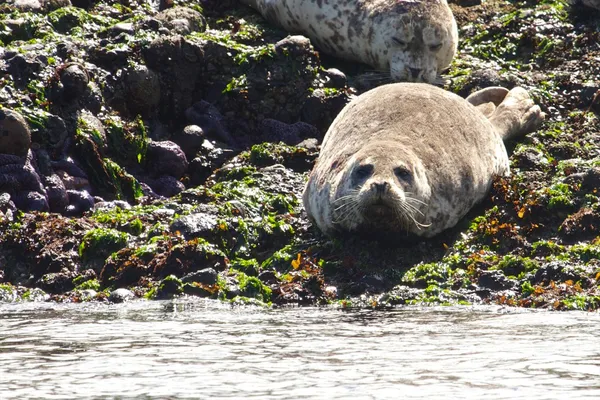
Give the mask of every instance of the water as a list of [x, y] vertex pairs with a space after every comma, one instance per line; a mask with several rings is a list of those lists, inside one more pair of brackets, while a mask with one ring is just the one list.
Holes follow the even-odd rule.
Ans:
[[600, 315], [583, 313], [530, 312], [493, 308], [402, 308], [391, 311], [348, 311], [333, 309], [299, 308], [280, 310], [262, 310], [251, 308], [233, 308], [219, 303], [199, 301], [141, 302], [114, 306], [100, 305], [13, 304], [0, 305], [0, 399], [87, 399], [91, 398], [300, 399], [600, 399]]

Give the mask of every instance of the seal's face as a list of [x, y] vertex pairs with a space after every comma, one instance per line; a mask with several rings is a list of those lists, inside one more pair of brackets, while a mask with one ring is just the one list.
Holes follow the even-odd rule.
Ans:
[[[383, 232], [398, 233], [427, 226], [426, 221], [422, 221], [423, 209], [427, 205], [426, 201], [428, 192], [426, 182], [418, 163], [413, 162], [412, 157], [398, 154], [394, 145], [386, 151], [385, 145], [377, 144], [373, 146], [367, 146], [356, 154], [349, 162], [335, 196], [333, 203], [332, 215], [334, 224], [349, 230], [359, 230], [363, 232]], [[373, 147], [377, 147], [377, 151], [373, 151]]]
[[442, 22], [428, 14], [428, 19], [415, 14], [403, 14], [391, 22], [392, 28], [388, 33], [388, 37], [384, 39], [388, 50], [390, 74], [393, 79], [399, 81], [409, 81], [434, 83], [441, 72], [451, 61], [456, 51], [457, 43], [457, 37], [455, 33], [455, 23]]

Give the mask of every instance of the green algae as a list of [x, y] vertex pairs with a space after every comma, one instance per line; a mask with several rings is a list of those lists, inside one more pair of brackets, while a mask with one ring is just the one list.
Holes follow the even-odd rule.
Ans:
[[108, 256], [121, 249], [127, 245], [129, 237], [127, 233], [118, 231], [119, 230], [108, 228], [96, 228], [88, 231], [82, 239], [78, 249], [79, 255], [84, 263], [92, 263], [93, 260], [97, 260], [96, 263], [103, 263]]

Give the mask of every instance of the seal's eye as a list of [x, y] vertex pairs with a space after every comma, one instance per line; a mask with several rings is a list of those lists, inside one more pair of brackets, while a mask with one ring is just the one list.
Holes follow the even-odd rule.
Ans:
[[408, 44], [407, 42], [395, 37], [392, 37], [392, 40], [398, 45], [403, 47], [407, 45]]
[[442, 46], [441, 42], [440, 44], [432, 45], [429, 46], [430, 51], [435, 52], [440, 50]]
[[369, 177], [373, 172], [373, 165], [369, 164], [364, 164], [366, 165], [362, 165], [355, 169], [354, 174], [355, 179], [359, 180], [363, 180]]
[[398, 167], [394, 169], [394, 173], [399, 180], [404, 182], [409, 183], [412, 181], [412, 175], [410, 171], [405, 167]]

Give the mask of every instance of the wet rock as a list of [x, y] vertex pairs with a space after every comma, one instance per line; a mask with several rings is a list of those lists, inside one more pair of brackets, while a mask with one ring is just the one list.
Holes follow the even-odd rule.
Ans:
[[310, 95], [303, 104], [301, 111], [301, 117], [302, 121], [317, 127], [321, 134], [315, 137], [321, 140], [325, 132], [342, 109], [351, 99], [345, 92], [340, 92], [334, 95], [327, 95], [323, 89], [315, 89]]
[[70, 291], [70, 290], [74, 289], [75, 285], [73, 282], [73, 278], [75, 278], [76, 274], [72, 272], [59, 272], [55, 273], [49, 273], [44, 275], [36, 282], [36, 286], [49, 293], [58, 294]]
[[65, 211], [65, 215], [70, 216], [80, 216], [84, 213], [93, 209], [95, 203], [93, 198], [88, 191], [84, 190], [67, 190], [69, 197], [69, 204]]
[[492, 290], [493, 291], [508, 290], [516, 288], [519, 284], [514, 280], [512, 280], [506, 277], [501, 271], [497, 270], [491, 270], [489, 271], [481, 271], [478, 280], [478, 286], [483, 288]]
[[46, 212], [50, 210], [48, 202], [45, 195], [41, 193], [33, 191], [20, 191], [15, 195], [13, 199], [16, 206], [20, 209], [24, 211], [33, 211]]
[[545, 265], [544, 265], [537, 270], [533, 278], [532, 284], [541, 284], [546, 285], [552, 282], [557, 282], [555, 283], [564, 282], [570, 280], [574, 282], [587, 280], [587, 278], [581, 274], [582, 273], [563, 261], [553, 261]]
[[127, 202], [122, 200], [115, 200], [111, 201], [106, 201], [96, 202], [94, 208], [95, 211], [106, 211], [118, 208], [125, 210], [131, 209], [131, 205]]
[[87, 90], [87, 86], [89, 82], [89, 77], [86, 70], [82, 65], [76, 64], [71, 64], [60, 72], [60, 80], [63, 89], [63, 93], [65, 100], [69, 100], [78, 98], [84, 94]]
[[61, 151], [63, 148], [68, 137], [68, 133], [66, 125], [64, 121], [59, 115], [49, 114], [46, 117], [46, 121], [42, 129], [34, 130], [32, 137], [34, 142], [46, 144], [50, 150]]
[[108, 147], [108, 143], [106, 131], [103, 124], [97, 117], [87, 110], [82, 110], [77, 113], [78, 121], [78, 128], [81, 132], [86, 133], [92, 133], [91, 138], [95, 140], [99, 150], [103, 153], [105, 153]]
[[149, 172], [154, 176], [169, 175], [175, 178], [179, 178], [184, 174], [188, 167], [188, 162], [184, 153], [178, 145], [171, 141], [152, 141], [148, 143], [146, 155], [146, 165]]
[[291, 35], [281, 40], [275, 44], [275, 49], [277, 52], [286, 53], [293, 55], [302, 55], [307, 52], [312, 52], [312, 46], [310, 41], [307, 37], [300, 35]]
[[174, 177], [167, 175], [163, 175], [155, 179], [150, 179], [146, 181], [150, 186], [153, 192], [160, 196], [171, 197], [176, 195], [185, 190], [185, 185]]
[[599, 188], [600, 188], [600, 167], [596, 167], [590, 169], [585, 172], [581, 185], [582, 190], [589, 192], [593, 192]]
[[559, 233], [562, 239], [566, 241], [577, 241], [593, 239], [600, 234], [600, 215], [597, 210], [590, 208], [583, 208], [575, 213], [567, 217], [562, 223], [559, 228]]
[[29, 150], [31, 143], [31, 135], [28, 124], [20, 113], [3, 107], [0, 111], [0, 154], [9, 154], [21, 157], [25, 157]]
[[182, 278], [182, 282], [186, 283], [195, 282], [208, 285], [213, 285], [217, 283], [218, 274], [216, 270], [212, 268], [206, 268], [186, 275]]
[[586, 85], [581, 89], [580, 98], [580, 102], [579, 107], [586, 109], [592, 109], [597, 112], [600, 112], [600, 103], [599, 99], [600, 93], [600, 86], [596, 85]]
[[208, 237], [217, 226], [217, 220], [215, 215], [204, 213], [195, 213], [181, 217], [172, 222], [170, 226], [170, 231], [173, 232], [179, 231], [188, 239], [199, 237]]
[[534, 170], [538, 168], [544, 157], [543, 152], [537, 149], [531, 147], [527, 147], [523, 150], [513, 154], [513, 167], [519, 168], [525, 170]]
[[258, 274], [258, 279], [260, 280], [264, 283], [268, 285], [277, 284], [279, 281], [275, 272], [273, 271], [264, 271]]
[[8, 3], [12, 3], [15, 8], [21, 11], [28, 12], [28, 11], [35, 12], [46, 12], [55, 10], [63, 7], [67, 7], [71, 6], [71, 0], [8, 0]]
[[447, 2], [452, 3], [454, 3], [462, 7], [469, 7], [477, 5], [480, 5], [482, 2], [482, 0], [450, 0]]
[[203, 145], [205, 140], [205, 136], [204, 132], [200, 126], [194, 125], [189, 125], [184, 128], [182, 132], [175, 136], [173, 140], [181, 147], [185, 154], [188, 159], [193, 159], [198, 151]]
[[262, 141], [275, 143], [280, 142], [290, 145], [295, 145], [310, 137], [316, 137], [319, 133], [317, 129], [313, 126], [304, 122], [299, 122], [292, 124], [288, 124], [272, 119], [267, 118], [261, 121], [259, 128], [262, 134]]
[[213, 138], [221, 140], [229, 144], [235, 144], [233, 139], [225, 127], [224, 122], [224, 118], [216, 107], [206, 101], [202, 100], [201, 101], [194, 103], [193, 106], [188, 108], [185, 113], [187, 120], [191, 123], [200, 126], [205, 134]]
[[156, 292], [156, 299], [168, 299], [172, 298], [177, 295], [183, 293], [182, 282], [174, 276], [170, 275], [163, 279], [160, 284]]
[[206, 21], [202, 14], [197, 11], [187, 7], [173, 7], [160, 12], [155, 17], [157, 20], [162, 22], [169, 31], [183, 35], [189, 34], [193, 32], [204, 32], [206, 29]]
[[336, 68], [330, 68], [322, 72], [326, 79], [325, 86], [331, 88], [335, 88], [342, 89], [347, 86], [347, 78], [345, 74], [341, 71]]
[[138, 65], [128, 70], [125, 79], [125, 84], [127, 91], [126, 103], [128, 108], [132, 114], [140, 114], [143, 116], [147, 116], [156, 108], [160, 101], [161, 96], [159, 76], [153, 71], [144, 65]]
[[73, 176], [65, 171], [61, 170], [57, 170], [55, 175], [59, 176], [63, 183], [63, 184], [67, 190], [84, 190], [91, 191], [90, 183], [86, 177]]
[[107, 299], [111, 302], [116, 303], [121, 303], [129, 301], [135, 299], [135, 294], [130, 290], [123, 288], [119, 288], [117, 289], [112, 291]]
[[69, 196], [66, 188], [63, 182], [59, 176], [55, 174], [51, 175], [42, 177], [43, 181], [44, 187], [46, 191], [48, 200], [49, 208], [51, 212], [63, 213], [69, 204]]

